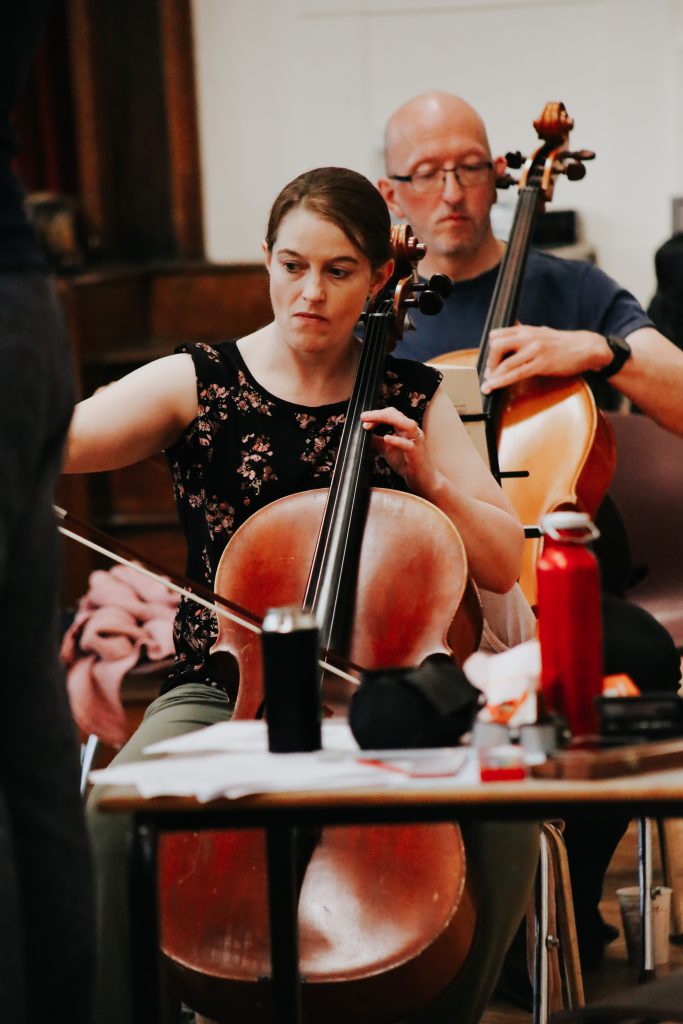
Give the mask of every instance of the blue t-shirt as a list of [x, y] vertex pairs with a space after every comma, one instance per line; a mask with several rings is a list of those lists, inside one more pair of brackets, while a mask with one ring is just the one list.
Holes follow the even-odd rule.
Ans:
[[[587, 261], [567, 260], [539, 250], [530, 250], [528, 257], [520, 299], [518, 318], [522, 324], [549, 327], [561, 330], [589, 330], [604, 334], [627, 335], [640, 327], [652, 326], [652, 322], [635, 298], [595, 265]], [[410, 314], [416, 330], [406, 332], [392, 353], [399, 357], [426, 361], [444, 353], [466, 348], [478, 348], [499, 268], [495, 267], [476, 278], [455, 283], [440, 314], [428, 317], [413, 309]]]

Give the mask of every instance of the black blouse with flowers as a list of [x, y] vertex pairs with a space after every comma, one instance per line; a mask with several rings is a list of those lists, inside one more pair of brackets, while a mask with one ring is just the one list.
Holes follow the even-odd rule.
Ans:
[[[198, 417], [166, 454], [172, 474], [179, 520], [188, 544], [187, 577], [211, 587], [221, 554], [235, 531], [252, 513], [279, 498], [300, 491], [329, 486], [344, 423], [348, 401], [313, 407], [294, 404], [271, 395], [252, 377], [235, 343], [227, 342], [212, 347], [203, 343], [181, 345], [176, 351], [189, 353], [194, 361], [198, 392]], [[182, 683], [201, 681], [220, 688], [221, 683], [212, 675], [208, 652], [218, 631], [214, 614], [186, 599], [181, 599], [174, 627], [176, 663], [164, 687], [166, 691]], [[387, 356], [379, 406], [394, 406], [421, 425], [426, 408], [441, 381], [441, 374], [431, 366]], [[405, 490], [405, 482], [379, 456], [375, 456], [372, 477], [373, 485]]]

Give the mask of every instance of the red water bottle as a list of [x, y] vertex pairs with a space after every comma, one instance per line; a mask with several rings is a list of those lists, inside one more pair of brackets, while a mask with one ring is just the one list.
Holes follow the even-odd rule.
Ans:
[[542, 555], [537, 566], [539, 636], [541, 651], [541, 684], [543, 695], [549, 708], [565, 717], [571, 732], [575, 736], [598, 733], [598, 721], [594, 698], [602, 692], [603, 667], [599, 569], [595, 556], [587, 545], [600, 534], [587, 514], [567, 511], [548, 514], [541, 521], [541, 529], [545, 537]]

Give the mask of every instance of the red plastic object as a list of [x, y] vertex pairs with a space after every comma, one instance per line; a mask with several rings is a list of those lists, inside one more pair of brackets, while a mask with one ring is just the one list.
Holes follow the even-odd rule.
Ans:
[[480, 779], [482, 782], [505, 781], [514, 781], [523, 780], [526, 776], [526, 769], [522, 766], [498, 767], [488, 767], [480, 766]]
[[527, 773], [522, 751], [518, 746], [505, 745], [494, 747], [484, 747], [479, 749], [479, 766], [480, 778], [481, 782], [496, 781], [516, 781], [524, 779]]

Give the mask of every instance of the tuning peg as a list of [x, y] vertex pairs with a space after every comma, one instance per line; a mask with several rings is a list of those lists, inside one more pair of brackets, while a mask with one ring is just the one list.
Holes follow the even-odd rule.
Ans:
[[526, 159], [526, 157], [519, 151], [512, 152], [509, 152], [504, 155], [508, 166], [514, 169], [518, 169], [522, 167]]
[[574, 181], [581, 180], [586, 174], [586, 169], [582, 163], [576, 162], [567, 164], [566, 173], [568, 179]]
[[580, 150], [578, 151], [566, 151], [561, 154], [562, 158], [571, 159], [577, 161], [585, 161], [594, 159], [596, 154], [592, 151], [586, 150]]
[[436, 274], [431, 276], [427, 284], [427, 288], [444, 298], [448, 297], [453, 287], [453, 282], [448, 276], [441, 274]]
[[435, 291], [427, 289], [419, 295], [418, 303], [418, 307], [421, 313], [431, 316], [439, 312], [443, 306], [443, 297]]
[[495, 186], [499, 189], [507, 189], [513, 185], [517, 185], [518, 183], [517, 179], [514, 179], [511, 175], [506, 173], [502, 176], [496, 179]]
[[415, 297], [405, 300], [404, 305], [405, 308], [418, 308], [420, 312], [426, 315], [433, 315], [439, 312], [443, 305], [443, 298], [435, 292], [425, 288], [417, 293]]

